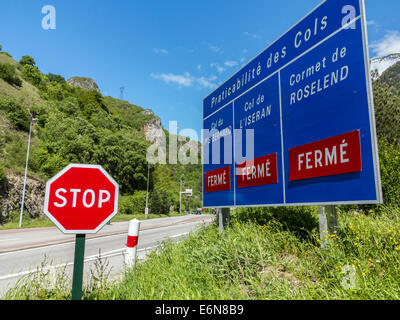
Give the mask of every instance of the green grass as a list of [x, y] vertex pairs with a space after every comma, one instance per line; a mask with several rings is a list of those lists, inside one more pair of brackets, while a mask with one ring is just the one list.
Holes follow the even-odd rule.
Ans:
[[[40, 104], [44, 101], [40, 98], [38, 89], [31, 84], [26, 81], [22, 79], [22, 87], [18, 87], [12, 86], [6, 82], [2, 79], [0, 79], [0, 96], [5, 96], [14, 98], [18, 101], [23, 102], [24, 105], [31, 106], [35, 104]], [[16, 62], [4, 55], [0, 55], [0, 63], [5, 63], [3, 62], [9, 63]], [[20, 72], [21, 71], [17, 70], [17, 74], [22, 77]]]
[[[84, 299], [114, 299], [121, 300], [176, 299], [180, 300], [193, 299], [228, 299], [294, 299], [298, 300], [309, 299], [367, 299], [400, 299], [399, 251], [400, 233], [400, 208], [383, 208], [379, 214], [371, 211], [368, 215], [339, 211], [339, 227], [336, 233], [329, 235], [329, 244], [324, 250], [319, 247], [318, 230], [312, 230], [307, 237], [292, 231], [273, 218], [261, 225], [254, 221], [240, 222], [233, 214], [231, 227], [221, 234], [215, 224], [201, 229], [179, 243], [165, 242], [162, 248], [152, 252], [146, 261], [127, 271], [122, 281], [118, 283], [114, 282], [101, 286], [101, 290], [89, 285], [85, 288]], [[65, 299], [69, 297], [68, 286], [58, 283], [50, 289], [38, 290], [38, 280], [27, 282], [7, 295], [7, 299], [39, 299], [44, 296], [48, 299]], [[354, 274], [354, 287], [349, 287], [351, 274]], [[56, 291], [52, 289], [57, 286], [64, 289]], [[302, 214], [307, 214], [305, 209]]]
[[[233, 226], [221, 236], [215, 226], [208, 227], [190, 237], [177, 245], [168, 242], [163, 249], [151, 254], [147, 261], [131, 271], [121, 283], [109, 289], [104, 298], [109, 299], [400, 299], [400, 283], [399, 272], [400, 212], [399, 208], [391, 209], [387, 208], [378, 216], [371, 215], [367, 216], [341, 212], [338, 232], [330, 236], [328, 249], [320, 249], [317, 232], [311, 233], [308, 239], [298, 237], [292, 232], [285, 230], [275, 219], [264, 225], [259, 225], [253, 222], [242, 223], [233, 221]], [[352, 272], [355, 277], [354, 287], [349, 289], [350, 278]]]

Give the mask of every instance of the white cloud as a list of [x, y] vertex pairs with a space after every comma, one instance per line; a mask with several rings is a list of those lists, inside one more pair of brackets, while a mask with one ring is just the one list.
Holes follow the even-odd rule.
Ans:
[[390, 54], [396, 53], [400, 53], [400, 33], [397, 31], [391, 30], [393, 31], [387, 31], [386, 34], [383, 39], [382, 39], [371, 44], [370, 47], [374, 53], [376, 57], [381, 57], [386, 56]]
[[161, 80], [168, 84], [177, 84], [177, 85], [185, 87], [189, 87], [193, 85], [193, 78], [189, 73], [185, 72], [183, 75], [179, 75], [170, 73], [166, 74], [157, 74], [151, 73], [151, 77], [155, 79]]
[[200, 72], [202, 66], [201, 65], [200, 63], [198, 66], [197, 64], [197, 68]]
[[209, 44], [209, 47], [211, 51], [218, 53], [223, 53], [221, 48], [211, 44]]
[[177, 85], [180, 87], [191, 87], [198, 86], [202, 88], [206, 88], [211, 89], [216, 86], [215, 81], [217, 78], [214, 74], [209, 77], [193, 77], [190, 73], [186, 72], [182, 75], [169, 73], [165, 74], [158, 74], [150, 73], [151, 77], [155, 79], [160, 80], [168, 84]]
[[233, 67], [238, 65], [239, 64], [235, 61], [228, 61], [224, 62], [224, 65], [228, 67]]
[[205, 88], [212, 89], [216, 87], [216, 83], [214, 82], [218, 79], [217, 78], [215, 75], [210, 75], [212, 76], [208, 77], [209, 78], [203, 77], [195, 78], [195, 80], [201, 87]]
[[225, 68], [217, 63], [211, 63], [210, 66], [217, 69], [218, 73], [222, 73], [227, 70], [225, 69], [227, 68]]
[[157, 54], [168, 55], [169, 52], [167, 52], [169, 51], [165, 49], [155, 48], [152, 50]]
[[247, 32], [243, 32], [244, 35], [250, 37], [254, 39], [257, 39], [261, 37], [256, 34], [251, 33], [246, 31]]

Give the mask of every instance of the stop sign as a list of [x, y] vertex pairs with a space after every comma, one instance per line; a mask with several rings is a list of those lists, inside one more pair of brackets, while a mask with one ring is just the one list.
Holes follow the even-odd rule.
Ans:
[[101, 166], [95, 165], [70, 164], [50, 180], [46, 183], [46, 192], [45, 197], [44, 212], [57, 226], [62, 232], [70, 234], [89, 234], [98, 232], [118, 211], [118, 196], [119, 186], [114, 180]]

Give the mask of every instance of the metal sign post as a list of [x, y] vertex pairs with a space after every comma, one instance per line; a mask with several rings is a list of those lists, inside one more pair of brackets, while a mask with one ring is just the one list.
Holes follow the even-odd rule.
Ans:
[[73, 272], [72, 295], [72, 300], [81, 300], [82, 294], [83, 275], [84, 265], [85, 240], [85, 234], [77, 234], [75, 243], [74, 266]]
[[338, 224], [337, 223], [337, 211], [335, 206], [321, 206], [318, 208], [319, 216], [319, 221], [320, 235], [321, 247], [324, 248], [328, 245], [328, 241], [329, 235], [334, 233], [337, 229]]
[[230, 208], [219, 208], [217, 212], [218, 212], [219, 229], [220, 233], [224, 231], [226, 227], [228, 227], [230, 219]]

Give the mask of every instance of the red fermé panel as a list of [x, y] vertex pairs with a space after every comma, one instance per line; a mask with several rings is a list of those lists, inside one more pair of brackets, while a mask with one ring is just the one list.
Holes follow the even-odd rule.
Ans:
[[289, 180], [292, 181], [328, 176], [358, 172], [362, 171], [361, 147], [359, 130], [350, 132], [293, 148], [289, 150]]

